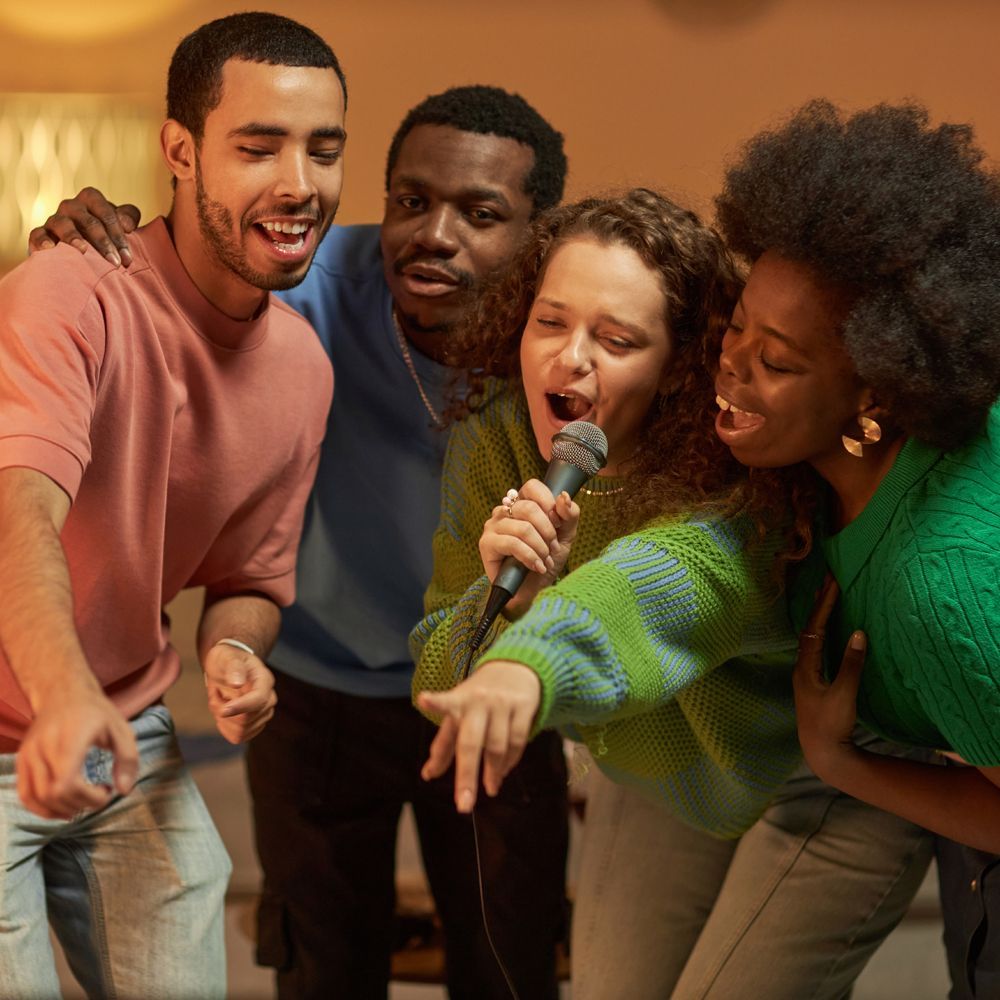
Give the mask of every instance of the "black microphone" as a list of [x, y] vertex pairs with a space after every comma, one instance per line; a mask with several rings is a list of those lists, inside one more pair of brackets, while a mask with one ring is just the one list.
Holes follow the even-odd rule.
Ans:
[[[604, 432], [595, 424], [582, 420], [569, 423], [552, 437], [552, 456], [543, 481], [555, 497], [564, 491], [572, 498], [583, 484], [598, 473], [606, 465], [608, 444]], [[528, 569], [513, 556], [508, 556], [503, 561], [491, 588], [485, 607], [470, 644], [472, 653], [478, 649], [498, 614], [514, 595], [528, 574]]]

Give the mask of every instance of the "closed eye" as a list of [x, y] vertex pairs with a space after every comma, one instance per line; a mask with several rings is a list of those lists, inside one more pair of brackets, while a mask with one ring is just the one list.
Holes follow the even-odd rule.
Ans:
[[608, 346], [617, 351], [624, 351], [635, 348], [639, 345], [631, 341], [619, 336], [604, 336], [604, 341]]
[[771, 362], [761, 353], [756, 356], [757, 358], [765, 369], [772, 372], [782, 374], [792, 373], [793, 369], [777, 365]]

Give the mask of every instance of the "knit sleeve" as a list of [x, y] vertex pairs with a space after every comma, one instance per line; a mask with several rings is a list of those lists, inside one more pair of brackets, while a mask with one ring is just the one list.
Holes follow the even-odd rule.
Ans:
[[1000, 767], [1000, 571], [1000, 553], [994, 548], [965, 544], [926, 553], [910, 561], [898, 576], [898, 586], [906, 590], [895, 603], [905, 620], [892, 630], [907, 650], [921, 705], [950, 747], [971, 765]]
[[[594, 725], [625, 718], [666, 704], [731, 657], [768, 650], [771, 640], [763, 623], [774, 621], [775, 592], [769, 582], [773, 548], [764, 544], [746, 548], [746, 526], [729, 523], [672, 522], [655, 526], [615, 541], [600, 555], [542, 594], [525, 616], [502, 634], [483, 659], [506, 659], [524, 663], [539, 674], [543, 690], [537, 726]], [[787, 644], [787, 629], [781, 629], [778, 644]]]
[[[461, 680], [468, 656], [468, 644], [490, 586], [482, 568], [478, 544], [485, 522], [508, 489], [520, 487], [525, 480], [538, 474], [541, 460], [528, 436], [527, 418], [517, 399], [510, 392], [497, 395], [482, 411], [455, 425], [450, 435], [442, 475], [441, 518], [433, 539], [433, 574], [424, 599], [425, 616], [410, 634], [410, 648], [416, 667], [413, 683], [414, 696], [422, 690], [448, 690]], [[503, 628], [503, 620], [493, 628]]]

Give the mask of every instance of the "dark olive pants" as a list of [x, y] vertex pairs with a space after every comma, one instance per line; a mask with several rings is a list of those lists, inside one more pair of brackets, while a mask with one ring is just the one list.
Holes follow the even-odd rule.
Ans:
[[[511, 997], [486, 938], [481, 911], [471, 818], [457, 814], [453, 801], [453, 772], [429, 784], [418, 775], [436, 729], [404, 699], [358, 698], [314, 686], [276, 672], [278, 708], [267, 729], [249, 745], [247, 762], [254, 807], [257, 848], [265, 875], [259, 919], [258, 962], [276, 968], [279, 997], [289, 1000], [366, 1000], [385, 997], [394, 935], [394, 871], [397, 828], [403, 803], [412, 803], [424, 864], [446, 936], [448, 989], [453, 1000], [489, 1000]], [[547, 732], [533, 742], [495, 800], [481, 794], [476, 813], [489, 931], [522, 1000], [551, 1000], [557, 996], [554, 948], [565, 933], [566, 914], [564, 888], [568, 827], [565, 764], [559, 737]]]

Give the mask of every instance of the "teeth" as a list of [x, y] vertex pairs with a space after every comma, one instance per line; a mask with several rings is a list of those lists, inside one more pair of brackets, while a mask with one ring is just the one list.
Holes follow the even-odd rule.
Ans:
[[308, 223], [288, 222], [265, 222], [260, 224], [267, 230], [277, 232], [293, 235], [299, 235], [305, 233], [309, 227]]
[[724, 411], [730, 411], [734, 413], [756, 415], [751, 411], [742, 410], [722, 397], [717, 394], [716, 399], [717, 405]]

